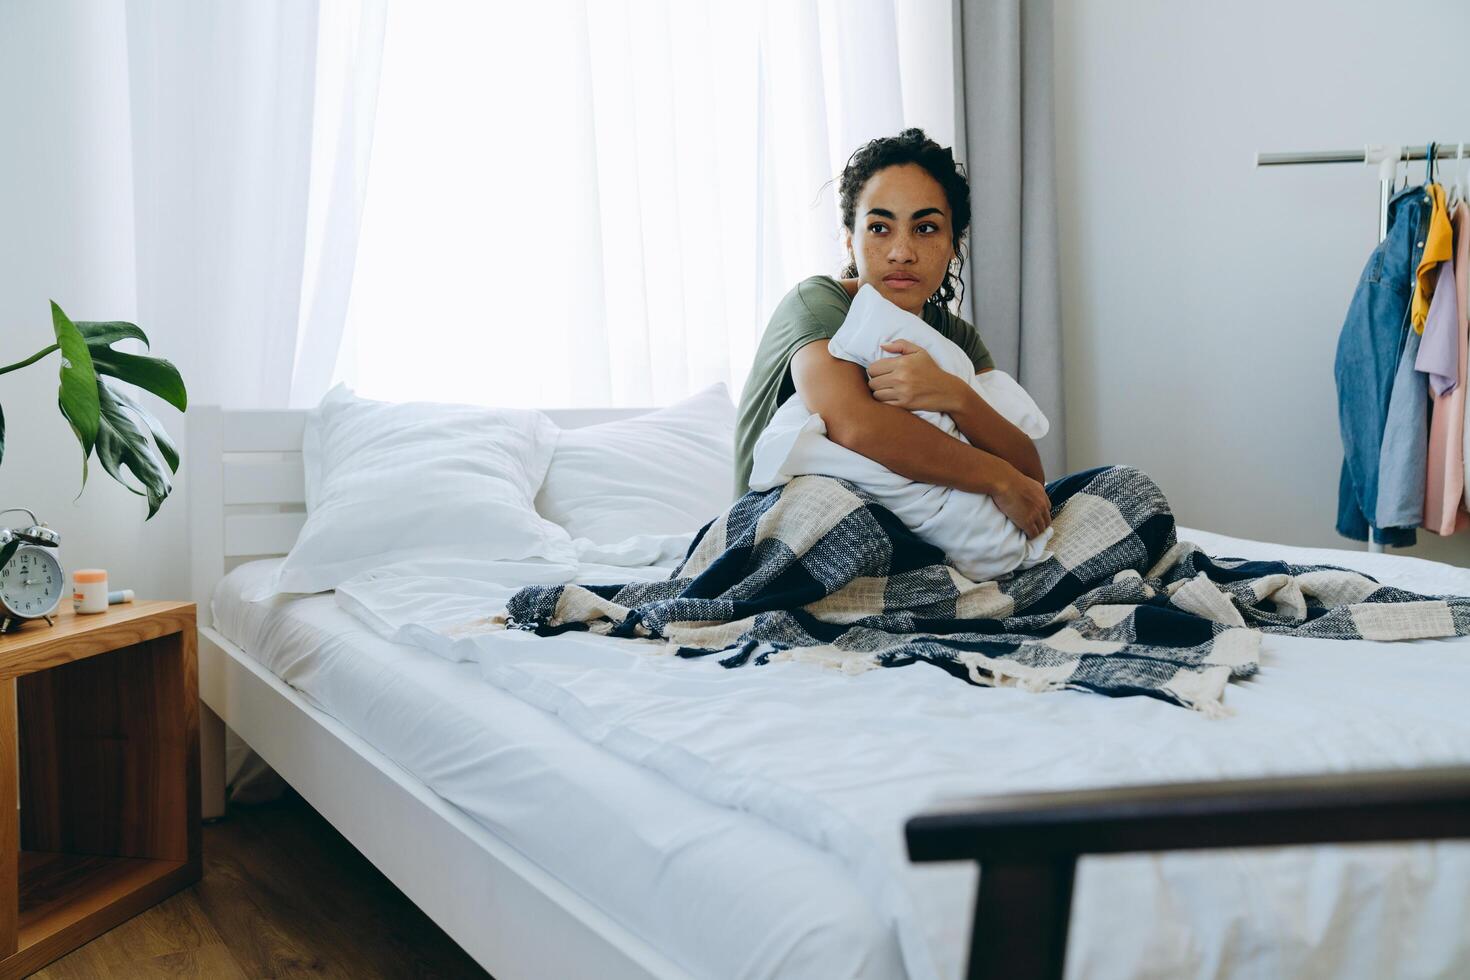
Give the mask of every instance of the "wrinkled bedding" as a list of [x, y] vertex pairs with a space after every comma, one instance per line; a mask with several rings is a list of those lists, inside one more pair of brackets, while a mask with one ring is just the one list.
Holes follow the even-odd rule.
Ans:
[[[1262, 632], [1258, 673], [1229, 687], [1230, 716], [1213, 720], [1150, 697], [1104, 698], [1075, 690], [1039, 695], [1015, 687], [983, 688], [965, 684], [927, 662], [852, 675], [796, 660], [733, 672], [708, 659], [680, 660], [663, 640], [620, 640], [574, 629], [553, 637], [496, 628], [489, 622], [514, 590], [499, 573], [453, 604], [439, 585], [405, 570], [354, 582], [351, 602], [361, 610], [390, 599], [373, 629], [425, 642], [441, 656], [474, 662], [488, 683], [559, 720], [568, 731], [704, 801], [780, 829], [842, 862], [884, 926], [900, 936], [907, 976], [962, 976], [976, 875], [973, 865], [910, 865], [903, 848], [902, 823], [936, 801], [975, 794], [1470, 763], [1470, 717], [1463, 711], [1463, 692], [1470, 684], [1470, 638], [1463, 636], [1384, 642]], [[1141, 977], [1440, 977], [1470, 974], [1470, 844], [1450, 842], [1113, 856], [1080, 862], [1065, 975], [1071, 980]], [[1470, 571], [1422, 559], [1247, 541], [1179, 527], [1177, 537], [1220, 559], [1346, 567], [1394, 588], [1429, 595], [1470, 595]], [[644, 837], [688, 820], [682, 810], [648, 813]], [[413, 597], [438, 601], [433, 618], [416, 617]], [[607, 568], [604, 581], [652, 578]], [[709, 880], [710, 894], [723, 894], [724, 883]], [[783, 906], [783, 888], [765, 898]]]
[[803, 477], [774, 490], [747, 494], [704, 530], [683, 564], [668, 581], [607, 585], [531, 585], [508, 601], [506, 624], [545, 636], [578, 629], [612, 636], [658, 639], [682, 658], [710, 657], [729, 669], [797, 659], [853, 672], [927, 662], [973, 684], [1045, 691], [1072, 689], [1114, 696], [1146, 695], [1219, 716], [1226, 682], [1256, 673], [1262, 631], [1336, 639], [1394, 640], [1470, 635], [1470, 596], [1425, 596], [1381, 584], [1349, 568], [1211, 557], [1190, 542], [1179, 542], [1167, 499], [1146, 473], [1116, 465], [1073, 474], [1048, 484], [1054, 517], [1052, 555], [1039, 564], [996, 581], [972, 582], [948, 565], [942, 552], [918, 538], [861, 488], [829, 477]]

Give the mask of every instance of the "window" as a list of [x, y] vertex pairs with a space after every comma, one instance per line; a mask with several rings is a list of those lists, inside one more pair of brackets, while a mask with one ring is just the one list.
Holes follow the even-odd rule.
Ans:
[[815, 273], [836, 273], [841, 263], [835, 177], [851, 150], [868, 138], [918, 124], [943, 143], [953, 143], [954, 100], [949, 0], [902, 3], [559, 2], [521, 6], [439, 3], [393, 4], [388, 12], [367, 189], [345, 336], [336, 374], [369, 398], [459, 401], [523, 407], [662, 405], [721, 380], [737, 398], [769, 311], [795, 282]]

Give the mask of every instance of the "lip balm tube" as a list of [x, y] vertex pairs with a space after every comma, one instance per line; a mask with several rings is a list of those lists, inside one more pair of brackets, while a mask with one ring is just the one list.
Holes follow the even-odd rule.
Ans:
[[80, 569], [73, 572], [74, 590], [73, 600], [75, 612], [82, 614], [104, 613], [107, 609], [108, 603], [107, 572], [103, 569]]
[[133, 589], [124, 589], [122, 590], [116, 590], [108, 592], [108, 604], [114, 604], [132, 602], [135, 597]]

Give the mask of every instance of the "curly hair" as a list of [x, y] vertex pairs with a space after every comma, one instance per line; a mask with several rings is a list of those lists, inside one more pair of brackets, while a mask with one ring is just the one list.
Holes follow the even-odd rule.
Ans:
[[[854, 232], [857, 199], [868, 180], [879, 171], [895, 165], [917, 164], [932, 176], [944, 190], [951, 215], [953, 244], [957, 260], [948, 268], [940, 286], [927, 302], [942, 307], [963, 296], [962, 274], [966, 255], [965, 238], [971, 219], [970, 192], [963, 166], [954, 160], [952, 149], [939, 146], [919, 128], [908, 128], [895, 137], [875, 138], [859, 148], [851, 155], [839, 178], [839, 194], [843, 223], [849, 233]], [[855, 260], [850, 260], [840, 274], [844, 279], [858, 276]]]

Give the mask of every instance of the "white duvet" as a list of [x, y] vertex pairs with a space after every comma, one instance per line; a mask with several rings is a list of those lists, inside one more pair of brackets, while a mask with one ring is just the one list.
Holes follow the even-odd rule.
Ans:
[[[1470, 637], [1391, 643], [1264, 636], [1261, 674], [1226, 692], [1233, 717], [1215, 720], [1153, 699], [974, 688], [925, 663], [850, 676], [796, 661], [737, 671], [653, 654], [663, 645], [570, 633], [548, 638], [491, 629], [485, 616], [521, 582], [570, 580], [571, 568], [478, 569], [468, 564], [456, 568], [390, 567], [348, 582], [337, 601], [380, 633], [456, 660], [478, 661], [483, 679], [554, 715], [585, 739], [659, 773], [696, 797], [761, 818], [840, 860], [899, 939], [909, 977], [957, 977], [963, 969], [977, 871], [971, 864], [912, 865], [901, 837], [905, 820], [941, 799], [999, 792], [1470, 762], [1470, 720], [1462, 706], [1470, 685]], [[1117, 856], [1084, 860], [1079, 867], [1066, 970], [1067, 977], [1432, 977], [1470, 974], [1470, 843], [1426, 843]], [[1470, 570], [1412, 558], [1249, 542], [1180, 529], [1210, 554], [1347, 565], [1406, 589], [1432, 594], [1470, 594]], [[605, 568], [607, 582], [666, 575], [668, 570]], [[1383, 671], [1389, 657], [1414, 669]]]
[[[828, 439], [824, 421], [795, 393], [780, 406], [755, 444], [750, 489], [761, 491], [784, 484], [799, 475], [823, 474], [848, 480], [870, 493], [922, 539], [942, 549], [955, 568], [972, 581], [986, 581], [1038, 563], [1050, 555], [1045, 546], [1054, 532], [1049, 528], [1030, 540], [988, 496], [910, 480]], [[900, 338], [922, 347], [944, 371], [966, 380], [991, 407], [1034, 440], [1045, 435], [1050, 425], [1038, 406], [1015, 380], [999, 369], [976, 375], [967, 353], [920, 318], [895, 306], [867, 284], [858, 291], [843, 325], [828, 343], [829, 353], [867, 368], [875, 360], [891, 356], [880, 347]], [[952, 436], [968, 442], [948, 414], [918, 411], [917, 415]]]

